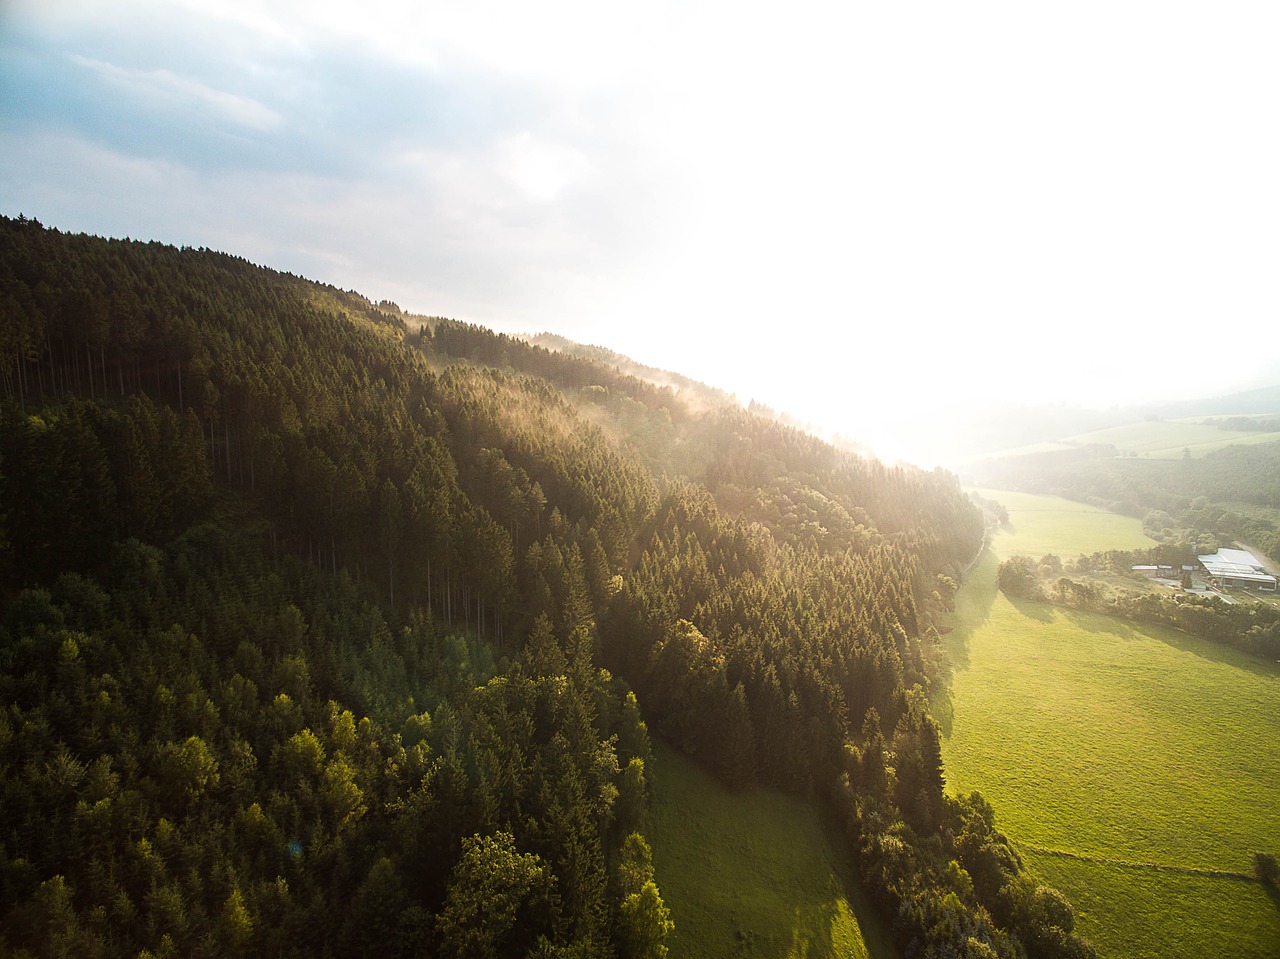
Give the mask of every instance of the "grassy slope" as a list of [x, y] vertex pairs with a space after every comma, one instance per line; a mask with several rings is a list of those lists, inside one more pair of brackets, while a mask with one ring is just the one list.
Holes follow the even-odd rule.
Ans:
[[656, 792], [650, 827], [656, 877], [677, 929], [669, 941], [671, 959], [697, 959], [719, 957], [868, 957], [887, 959], [895, 955], [891, 942], [853, 880], [854, 868], [834, 831], [825, 824], [813, 806], [800, 799], [765, 789], [729, 791], [681, 754], [656, 742]]
[[1245, 879], [1254, 850], [1280, 850], [1280, 668], [1180, 634], [1007, 598], [994, 586], [997, 559], [1017, 552], [1035, 555], [1142, 545], [1139, 523], [1052, 498], [984, 491], [1006, 503], [1014, 532], [999, 534], [958, 597], [955, 630], [947, 639], [956, 665], [950, 715], [944, 713], [944, 754], [952, 790], [980, 789], [993, 803], [1004, 827], [1038, 871], [1078, 903], [1081, 929], [1105, 957], [1155, 957], [1191, 955], [1272, 956], [1280, 953], [1280, 907], [1258, 884]]

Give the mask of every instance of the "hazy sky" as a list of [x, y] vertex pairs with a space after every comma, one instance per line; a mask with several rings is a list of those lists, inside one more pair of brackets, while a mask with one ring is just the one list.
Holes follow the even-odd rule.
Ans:
[[1274, 3], [787, 3], [419, 3], [229, 0], [0, 0], [0, 212], [29, 214], [62, 229], [214, 247], [426, 313], [447, 315], [510, 331], [550, 330], [615, 349], [892, 448], [908, 418], [995, 396], [1104, 405], [1154, 395], [1227, 392], [1280, 379], [1280, 10]]

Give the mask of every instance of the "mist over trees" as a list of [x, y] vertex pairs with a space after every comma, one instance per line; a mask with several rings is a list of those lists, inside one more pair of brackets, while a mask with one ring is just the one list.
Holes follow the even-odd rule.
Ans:
[[420, 317], [216, 252], [61, 234], [29, 220], [0, 219], [0, 839], [0, 921], [5, 948], [27, 955], [662, 956], [671, 925], [644, 834], [655, 730], [730, 784], [769, 783], [831, 805], [844, 823], [869, 887], [908, 955], [1087, 956], [1065, 901], [1027, 875], [982, 798], [949, 799], [929, 697], [945, 672], [934, 627], [982, 538], [982, 520], [951, 475], [866, 461], [728, 403], [685, 404], [674, 392], [592, 357], [571, 356], [455, 321]]

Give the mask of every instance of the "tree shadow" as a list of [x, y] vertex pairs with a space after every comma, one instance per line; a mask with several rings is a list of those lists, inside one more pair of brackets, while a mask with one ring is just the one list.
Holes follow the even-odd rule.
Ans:
[[1085, 610], [1078, 610], [1071, 607], [1058, 607], [1072, 627], [1081, 631], [1094, 634], [1108, 634], [1127, 639], [1132, 638], [1137, 631], [1138, 624], [1102, 613], [1095, 613]]
[[834, 928], [840, 915], [836, 902], [823, 902], [796, 906], [793, 914], [792, 939], [786, 955], [800, 959], [836, 959], [841, 953], [837, 946]]
[[989, 548], [982, 553], [969, 572], [958, 596], [956, 609], [951, 615], [941, 637], [946, 662], [930, 694], [931, 712], [938, 722], [944, 736], [951, 736], [954, 719], [954, 705], [952, 690], [955, 673], [970, 669], [970, 644], [975, 633], [984, 627], [991, 615], [998, 591], [995, 581], [995, 555]]
[[[975, 632], [983, 627], [990, 616], [998, 591], [995, 581], [995, 555], [988, 547], [983, 553], [966, 578], [957, 597], [956, 609], [949, 618], [948, 628], [943, 636], [943, 644], [955, 669], [966, 669], [969, 665], [969, 643]], [[961, 612], [961, 606], [966, 607], [965, 611]]]
[[1276, 886], [1265, 883], [1260, 883], [1261, 888], [1271, 901], [1272, 905], [1276, 907], [1277, 911], [1280, 911], [1280, 889]]
[[953, 731], [955, 715], [954, 699], [950, 682], [935, 687], [930, 698], [930, 713], [936, 721], [944, 738], [950, 738]]
[[851, 845], [829, 812], [823, 812], [823, 823], [829, 847], [833, 855], [832, 871], [842, 884], [840, 889], [849, 905], [857, 922], [869, 959], [901, 959], [901, 954], [893, 940], [890, 927], [876, 910], [866, 889], [861, 880]]
[[756, 785], [740, 792], [727, 789], [670, 746], [655, 738], [655, 800], [650, 827], [656, 878], [677, 927], [667, 942], [673, 959], [793, 956], [828, 959], [861, 954], [860, 938], [872, 959], [900, 959], [887, 926], [875, 913], [859, 881], [853, 851], [834, 814], [820, 804]]
[[[970, 642], [973, 632], [972, 628], [962, 631], [956, 630], [944, 638], [943, 646], [952, 667], [951, 674], [957, 671], [967, 670], [971, 664], [970, 657]], [[947, 685], [950, 686], [950, 674], [947, 678]]]
[[1064, 607], [1059, 607], [1074, 629], [1094, 634], [1108, 634], [1130, 640], [1138, 634], [1154, 639], [1174, 649], [1192, 654], [1205, 661], [1237, 668], [1262, 678], [1280, 681], [1280, 665], [1257, 657], [1224, 643], [1219, 643], [1190, 634], [1165, 625], [1132, 620], [1102, 612]]
[[1280, 682], [1280, 664], [1261, 659], [1234, 647], [1195, 636], [1162, 625], [1134, 623], [1134, 627], [1143, 629], [1145, 634], [1181, 651], [1190, 653], [1208, 662], [1232, 666], [1262, 678]]
[[1053, 621], [1054, 606], [1044, 601], [1030, 599], [1010, 595], [1006, 593], [1007, 597], [1018, 612], [1025, 617], [1047, 624]]

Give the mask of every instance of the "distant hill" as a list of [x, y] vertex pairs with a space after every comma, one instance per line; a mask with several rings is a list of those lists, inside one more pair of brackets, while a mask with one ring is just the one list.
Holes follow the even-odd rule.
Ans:
[[1145, 412], [1157, 412], [1166, 418], [1255, 414], [1280, 414], [1280, 385], [1215, 396], [1197, 400], [1189, 400], [1160, 405]]
[[[1090, 448], [1093, 456], [1111, 447], [1115, 455], [1136, 455], [1159, 458], [1181, 458], [1187, 450], [1193, 456], [1201, 456], [1230, 445], [1244, 445], [1280, 441], [1280, 386], [1228, 395], [1156, 405], [1141, 404], [1104, 411], [1026, 407], [1006, 410], [988, 417], [986, 427], [965, 435], [969, 465], [988, 459], [1005, 459], [1034, 454]], [[993, 446], [993, 439], [1016, 437], [1021, 441]]]

